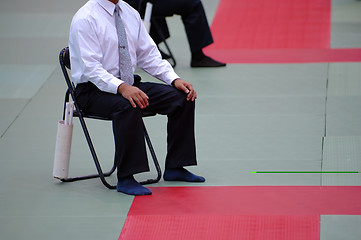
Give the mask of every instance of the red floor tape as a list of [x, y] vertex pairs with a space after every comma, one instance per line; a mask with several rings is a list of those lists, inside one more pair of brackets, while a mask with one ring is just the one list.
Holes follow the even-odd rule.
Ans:
[[240, 1], [230, 0], [221, 0], [211, 26], [211, 30], [214, 38], [214, 43], [205, 49], [205, 53], [219, 60], [229, 63], [288, 63], [361, 61], [361, 49], [330, 49], [331, 4], [331, 0], [304, 0], [300, 1], [280, 0], [244, 0]]
[[334, 62], [361, 62], [361, 49], [209, 49], [205, 51], [209, 56], [213, 57], [219, 61], [222, 61], [228, 63], [311, 63]]
[[164, 187], [152, 188], [153, 195], [135, 198], [119, 240], [154, 239], [185, 239], [189, 240], [216, 239], [257, 239], [280, 240], [285, 239], [294, 240], [303, 239], [314, 240], [319, 239], [320, 229], [320, 215], [361, 215], [361, 187], [304, 186], [249, 186], [245, 187]]

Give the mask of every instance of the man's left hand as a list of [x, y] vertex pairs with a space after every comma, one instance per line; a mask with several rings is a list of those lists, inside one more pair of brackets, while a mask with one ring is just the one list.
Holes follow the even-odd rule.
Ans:
[[192, 100], [190, 101], [194, 101], [197, 97], [196, 91], [193, 88], [192, 84], [188, 82], [178, 78], [179, 79], [175, 79], [172, 84], [179, 90], [184, 91], [186, 94], [187, 92], [187, 101]]

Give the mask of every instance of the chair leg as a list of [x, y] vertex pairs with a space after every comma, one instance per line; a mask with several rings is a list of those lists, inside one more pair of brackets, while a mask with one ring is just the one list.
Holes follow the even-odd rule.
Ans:
[[69, 102], [70, 91], [68, 88], [65, 94], [63, 108], [63, 120], [65, 119], [65, 115], [66, 103]]
[[91, 139], [88, 130], [86, 126], [85, 121], [80, 112], [78, 112], [78, 116], [84, 133], [92, 156], [97, 170], [98, 174], [95, 174], [77, 177], [71, 178], [63, 179], [60, 181], [67, 182], [74, 182], [74, 181], [90, 179], [99, 177], [104, 185], [108, 188], [111, 189], [115, 189], [116, 187], [115, 185], [111, 185], [106, 181], [105, 177], [109, 176], [115, 171], [116, 167], [116, 163], [115, 160], [112, 168], [109, 172], [105, 173], [104, 174], [102, 170]]
[[[104, 173], [103, 172], [97, 156], [96, 152], [86, 125], [85, 121], [80, 112], [78, 112], [78, 116], [85, 136], [95, 165], [97, 170], [98, 174], [94, 174], [90, 175], [75, 177], [71, 178], [61, 179], [62, 182], [72, 182], [76, 181], [96, 178], [100, 178], [102, 182], [107, 188], [112, 189], [116, 189], [116, 186], [108, 183], [105, 178], [111, 175], [115, 171], [116, 167], [116, 161], [114, 158], [114, 163], [112, 168], [108, 172]], [[157, 177], [154, 179], [149, 179], [140, 183], [144, 185], [146, 184], [150, 184], [158, 182], [161, 178], [161, 169], [154, 150], [150, 140], [150, 138], [143, 122], [144, 131], [144, 135], [155, 166], [157, 171]]]
[[160, 166], [157, 158], [153, 147], [149, 136], [145, 126], [143, 122], [144, 132], [144, 136], [148, 146], [150, 152], [155, 166], [157, 171], [157, 177], [154, 179], [149, 179], [145, 181], [139, 183], [143, 184], [142, 185], [150, 184], [159, 182], [159, 181], [161, 178], [161, 174], [162, 174]]
[[165, 46], [167, 50], [169, 55], [170, 55], [171, 58], [170, 58], [172, 61], [171, 66], [174, 68], [176, 65], [176, 61], [174, 57], [172, 52], [171, 51], [169, 46], [166, 41], [165, 39], [164, 42], [163, 40]]
[[175, 67], [176, 65], [176, 61], [173, 54], [170, 49], [169, 45], [168, 45], [164, 35], [159, 26], [157, 22], [152, 20], [152, 22], [151, 20], [153, 26], [154, 26], [162, 40], [162, 41], [164, 44], [167, 50], [171, 60], [172, 60], [172, 64], [171, 62], [172, 67]]

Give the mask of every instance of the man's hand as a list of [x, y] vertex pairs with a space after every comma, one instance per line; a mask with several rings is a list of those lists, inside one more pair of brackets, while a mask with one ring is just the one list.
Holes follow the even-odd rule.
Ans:
[[118, 93], [119, 93], [130, 102], [133, 107], [135, 108], [138, 106], [137, 105], [142, 109], [148, 106], [149, 104], [148, 100], [149, 98], [148, 97], [143, 91], [136, 87], [129, 85], [125, 83], [122, 83], [118, 88]]
[[192, 84], [181, 79], [175, 79], [172, 84], [179, 90], [184, 91], [186, 94], [187, 92], [187, 101], [192, 100], [190, 101], [194, 101], [197, 97], [196, 91], [193, 88]]

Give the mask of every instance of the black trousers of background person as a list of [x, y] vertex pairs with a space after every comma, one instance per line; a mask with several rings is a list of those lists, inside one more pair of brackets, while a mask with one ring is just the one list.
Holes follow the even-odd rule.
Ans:
[[[138, 173], [149, 171], [149, 167], [148, 162], [144, 137], [142, 111], [139, 107], [133, 108], [127, 99], [123, 98], [120, 94], [114, 94], [101, 91], [89, 81], [88, 83], [77, 84], [76, 91], [77, 99], [82, 110], [89, 114], [112, 118], [113, 130], [115, 145], [115, 159], [117, 163], [117, 175], [118, 179]], [[171, 86], [154, 83], [144, 83], [140, 82], [136, 86], [146, 93], [149, 98], [149, 106], [147, 106], [147, 110], [168, 116], [167, 133], [167, 153], [165, 165], [166, 168], [174, 168], [193, 165], [197, 165], [196, 158], [196, 152], [194, 130], [194, 114], [195, 104], [191, 101], [186, 101], [186, 94]]]
[[[205, 47], [213, 43], [213, 40], [207, 19], [201, 0], [147, 0], [153, 4], [152, 13], [152, 19], [159, 27], [165, 39], [170, 36], [165, 17], [175, 15], [180, 15], [182, 19], [185, 29], [191, 52], [195, 53], [202, 50]], [[140, 14], [144, 15], [145, 6], [139, 5], [148, 1], [145, 0], [124, 0], [136, 9], [141, 11]], [[160, 35], [152, 23], [150, 31], [150, 35], [157, 45], [164, 40]]]

